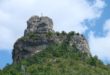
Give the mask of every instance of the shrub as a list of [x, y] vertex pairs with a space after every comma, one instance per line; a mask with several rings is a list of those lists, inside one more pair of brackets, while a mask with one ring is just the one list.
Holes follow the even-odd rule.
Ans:
[[35, 33], [29, 32], [31, 33], [29, 33], [21, 38], [21, 40], [26, 41], [30, 39], [34, 40], [38, 39], [38, 35]]
[[64, 31], [63, 30], [61, 34], [63, 35], [65, 35], [68, 34]]
[[58, 32], [56, 32], [56, 35], [59, 36], [61, 34]]
[[49, 32], [45, 35], [49, 38], [51, 38], [53, 36], [53, 32]]
[[68, 33], [69, 36], [73, 36], [75, 33], [76, 32], [72, 31]]

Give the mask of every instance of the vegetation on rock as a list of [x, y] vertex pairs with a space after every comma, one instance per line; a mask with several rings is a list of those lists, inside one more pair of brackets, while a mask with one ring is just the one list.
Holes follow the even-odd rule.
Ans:
[[110, 73], [110, 67], [105, 65], [99, 60], [97, 56], [92, 57], [90, 51], [87, 41], [84, 36], [78, 33], [75, 33], [74, 31], [67, 33], [64, 31], [61, 32], [61, 33], [53, 31], [53, 23], [51, 18], [47, 17], [32, 16], [27, 22], [27, 28], [24, 33], [24, 36], [19, 39], [15, 42], [13, 52], [12, 51], [13, 64], [9, 65], [8, 65], [2, 70], [0, 70], [0, 75], [109, 75]]
[[110, 73], [110, 68], [103, 64], [96, 56], [94, 57], [88, 57], [87, 54], [83, 53], [78, 50], [77, 49], [76, 47], [72, 47], [65, 43], [58, 44], [54, 43], [56, 44], [53, 44], [47, 47], [47, 48], [33, 56], [26, 59], [23, 59], [20, 63], [16, 64], [9, 65], [5, 67], [1, 72], [0, 70], [0, 75], [109, 75]]

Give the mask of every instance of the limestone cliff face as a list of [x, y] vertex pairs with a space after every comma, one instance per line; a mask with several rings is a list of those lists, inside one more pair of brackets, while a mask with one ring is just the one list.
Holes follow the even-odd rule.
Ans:
[[87, 41], [83, 35], [73, 32], [68, 33], [68, 34], [64, 32], [60, 33], [56, 32], [54, 32], [53, 27], [53, 23], [52, 19], [51, 19], [48, 17], [42, 17], [36, 16], [32, 16], [27, 22], [27, 28], [24, 33], [24, 36], [17, 40], [15, 44], [14, 43], [13, 56], [13, 60], [15, 63], [20, 61], [22, 59], [27, 58], [43, 50], [48, 46], [51, 44], [56, 43], [62, 43], [68, 41], [68, 43], [70, 46], [74, 46], [79, 50], [82, 52], [84, 52], [88, 54], [89, 56], [90, 54], [90, 52], [89, 47]]

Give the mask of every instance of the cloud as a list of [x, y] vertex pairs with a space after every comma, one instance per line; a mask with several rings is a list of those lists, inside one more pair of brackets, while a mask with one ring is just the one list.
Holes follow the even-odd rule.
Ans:
[[[99, 56], [100, 59], [102, 59], [105, 63], [106, 61], [110, 61], [110, 19], [105, 22], [105, 24], [103, 25], [103, 30], [106, 33], [105, 36], [101, 37], [95, 35], [94, 32], [91, 32], [89, 36], [89, 44], [90, 44], [90, 48], [93, 55], [96, 55]], [[107, 60], [105, 61], [105, 60]], [[107, 63], [108, 63], [108, 62]], [[110, 62], [109, 63], [110, 63]]]
[[[10, 43], [13, 42], [13, 39], [12, 39], [13, 37], [12, 36], [13, 36], [12, 32], [8, 29], [4, 27], [2, 27], [2, 26], [0, 27], [0, 35], [2, 35], [0, 38], [0, 42], [1, 44], [0, 44], [0, 48], [3, 49], [6, 47], [6, 48], [10, 48], [12, 45]], [[7, 42], [9, 42], [7, 43]], [[3, 35], [4, 34], [4, 35]], [[8, 47], [7, 47], [8, 46]]]
[[52, 18], [54, 22], [54, 29], [57, 31], [61, 31], [63, 30], [68, 32], [72, 30], [76, 31], [77, 32], [84, 33], [88, 28], [83, 22], [86, 20], [95, 20], [95, 19], [100, 17], [102, 12], [102, 10], [105, 6], [105, 2], [102, 0], [94, 0], [94, 1], [91, 5], [89, 1], [85, 0], [9, 0], [3, 0], [0, 4], [0, 15], [2, 15], [0, 19], [0, 29], [2, 29], [1, 33], [0, 34], [3, 37], [0, 37], [0, 48], [3, 49], [8, 49], [8, 50], [13, 48], [13, 45], [17, 38], [23, 35], [24, 30], [26, 27], [26, 21], [30, 16], [35, 15], [41, 15], [42, 12], [44, 16], [48, 16]]
[[110, 34], [110, 19], [109, 19], [105, 22], [104, 27], [104, 32], [105, 30], [108, 34], [106, 35], [110, 35], [109, 32]]

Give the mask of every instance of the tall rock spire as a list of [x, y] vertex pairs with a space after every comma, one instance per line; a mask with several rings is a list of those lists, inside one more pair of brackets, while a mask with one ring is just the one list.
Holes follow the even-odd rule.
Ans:
[[32, 16], [27, 22], [27, 29], [26, 29], [24, 34], [26, 35], [27, 34], [31, 32], [38, 33], [43, 33], [52, 32], [53, 30], [52, 31], [53, 27], [53, 23], [52, 19], [51, 19], [48, 17], [41, 16], [43, 17], [36, 16]]

